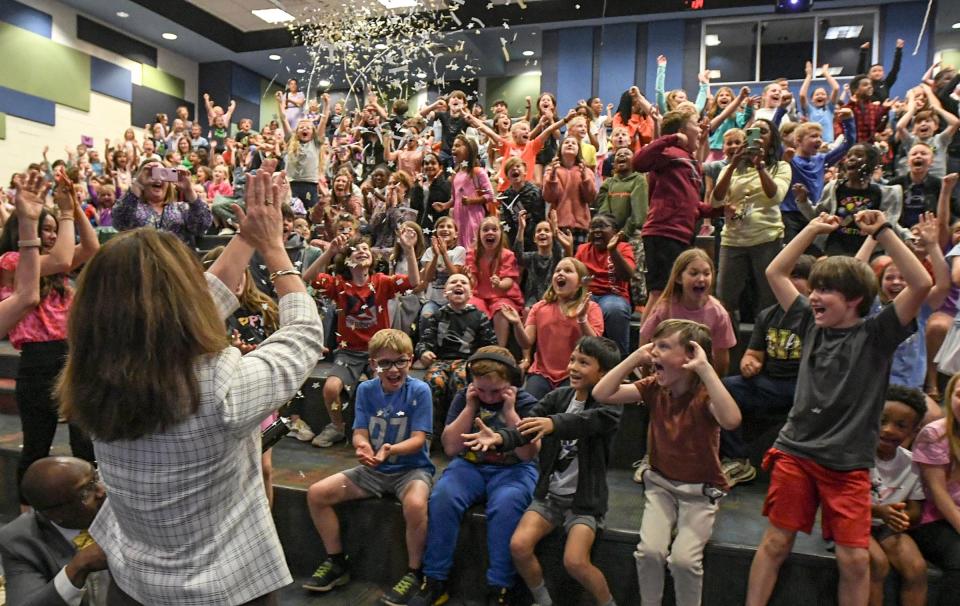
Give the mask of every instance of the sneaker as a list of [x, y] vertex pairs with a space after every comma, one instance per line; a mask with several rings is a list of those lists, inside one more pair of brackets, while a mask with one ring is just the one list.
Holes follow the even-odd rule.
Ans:
[[321, 563], [317, 570], [313, 573], [312, 578], [302, 585], [303, 588], [315, 592], [327, 592], [338, 586], [344, 585], [350, 581], [349, 572], [345, 569], [334, 563], [330, 558]]
[[642, 459], [634, 462], [632, 466], [635, 470], [633, 477], [634, 482], [641, 484], [643, 483], [643, 475], [650, 467], [649, 456], [645, 455]]
[[286, 435], [300, 441], [309, 442], [314, 438], [315, 434], [304, 420], [301, 418], [292, 422], [290, 426], [290, 432]]
[[338, 429], [334, 424], [331, 423], [326, 425], [322, 431], [312, 439], [311, 444], [316, 447], [323, 448], [331, 447], [337, 443], [345, 440], [346, 438], [344, 431], [342, 429]]
[[487, 599], [487, 606], [508, 606], [510, 603], [510, 588], [504, 587], [491, 586], [488, 590]]
[[412, 572], [407, 572], [382, 598], [382, 602], [391, 606], [406, 606], [417, 592], [420, 585], [420, 580], [416, 574]]
[[757, 471], [748, 459], [724, 459], [721, 464], [722, 470], [727, 480], [728, 485], [732, 487], [738, 484], [749, 482], [756, 478]]
[[449, 598], [445, 581], [425, 577], [419, 590], [408, 602], [409, 606], [440, 606], [448, 602]]

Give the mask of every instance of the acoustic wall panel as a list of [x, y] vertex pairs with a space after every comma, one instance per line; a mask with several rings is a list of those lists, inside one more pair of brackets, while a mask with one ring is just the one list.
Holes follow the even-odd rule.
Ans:
[[157, 63], [157, 49], [125, 35], [118, 31], [99, 24], [78, 14], [77, 19], [77, 38], [118, 54], [134, 61], [156, 67]]
[[194, 103], [175, 97], [145, 86], [132, 85], [131, 121], [135, 125], [142, 125], [155, 122], [156, 113], [165, 113], [170, 117], [174, 116], [178, 106], [183, 105], [188, 108], [190, 115], [194, 115], [195, 108]]
[[4, 87], [0, 87], [0, 110], [7, 114], [28, 120], [54, 126], [56, 109], [54, 102], [29, 95]]
[[237, 106], [232, 118], [232, 124], [238, 124], [241, 119], [247, 118], [253, 120], [253, 130], [259, 130], [260, 114], [260, 109], [259, 104], [252, 103], [240, 98], [233, 98], [236, 102]]
[[236, 99], [242, 99], [248, 102], [259, 106], [261, 91], [260, 76], [253, 72], [236, 64], [231, 63], [232, 67], [231, 98]]
[[1, 112], [0, 113], [0, 140], [5, 139], [6, 137], [6, 114]]
[[175, 97], [181, 98], [185, 96], [185, 83], [182, 79], [163, 71], [149, 65], [142, 65], [141, 85], [148, 87]]
[[90, 60], [88, 55], [7, 23], [0, 23], [0, 55], [3, 59], [4, 68], [0, 72], [0, 86], [5, 87], [85, 111], [89, 111], [90, 81]]
[[91, 56], [91, 90], [128, 102], [132, 101], [132, 75], [130, 71], [113, 63]]
[[1, 0], [0, 5], [0, 20], [22, 28], [49, 39], [52, 35], [52, 16], [14, 0]]

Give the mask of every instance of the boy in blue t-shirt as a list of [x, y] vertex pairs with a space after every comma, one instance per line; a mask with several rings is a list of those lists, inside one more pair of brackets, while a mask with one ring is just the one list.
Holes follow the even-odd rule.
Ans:
[[829, 65], [822, 65], [822, 76], [830, 87], [829, 93], [822, 87], [815, 88], [809, 100], [807, 95], [813, 76], [813, 67], [811, 62], [807, 61], [805, 67], [805, 78], [799, 91], [800, 111], [811, 122], [819, 124], [823, 130], [823, 141], [828, 144], [832, 143], [834, 139], [834, 113], [840, 87], [829, 71]]
[[435, 469], [429, 457], [429, 436], [432, 432], [432, 397], [429, 387], [422, 381], [406, 376], [413, 358], [413, 345], [408, 335], [396, 329], [383, 329], [374, 334], [369, 343], [370, 366], [376, 370], [378, 377], [361, 383], [357, 391], [353, 439], [357, 457], [361, 465], [333, 475], [310, 486], [307, 497], [310, 513], [328, 556], [303, 587], [312, 591], [325, 592], [350, 581], [349, 573], [340, 535], [340, 529], [334, 505], [347, 501], [393, 494], [401, 500], [407, 529], [408, 572], [382, 597], [385, 604], [404, 605], [422, 582], [421, 564], [427, 532], [427, 503]]

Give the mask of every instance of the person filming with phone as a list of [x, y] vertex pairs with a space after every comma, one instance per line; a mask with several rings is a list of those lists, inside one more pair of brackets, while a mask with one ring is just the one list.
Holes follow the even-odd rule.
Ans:
[[115, 206], [113, 212], [113, 225], [119, 231], [151, 226], [158, 230], [171, 232], [188, 245], [193, 246], [198, 238], [204, 234], [212, 224], [212, 213], [206, 202], [198, 198], [193, 190], [189, 171], [182, 167], [166, 169], [160, 162], [149, 160], [142, 163], [128, 191]]

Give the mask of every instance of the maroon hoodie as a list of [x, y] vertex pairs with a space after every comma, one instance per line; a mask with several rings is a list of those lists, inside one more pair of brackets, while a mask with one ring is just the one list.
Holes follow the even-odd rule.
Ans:
[[702, 167], [693, 154], [679, 146], [677, 134], [671, 134], [660, 137], [644, 147], [634, 156], [633, 166], [636, 171], [647, 173], [649, 188], [649, 210], [641, 232], [643, 236], [658, 236], [690, 244], [693, 239], [696, 222], [704, 209], [708, 215], [710, 208], [701, 202]]

